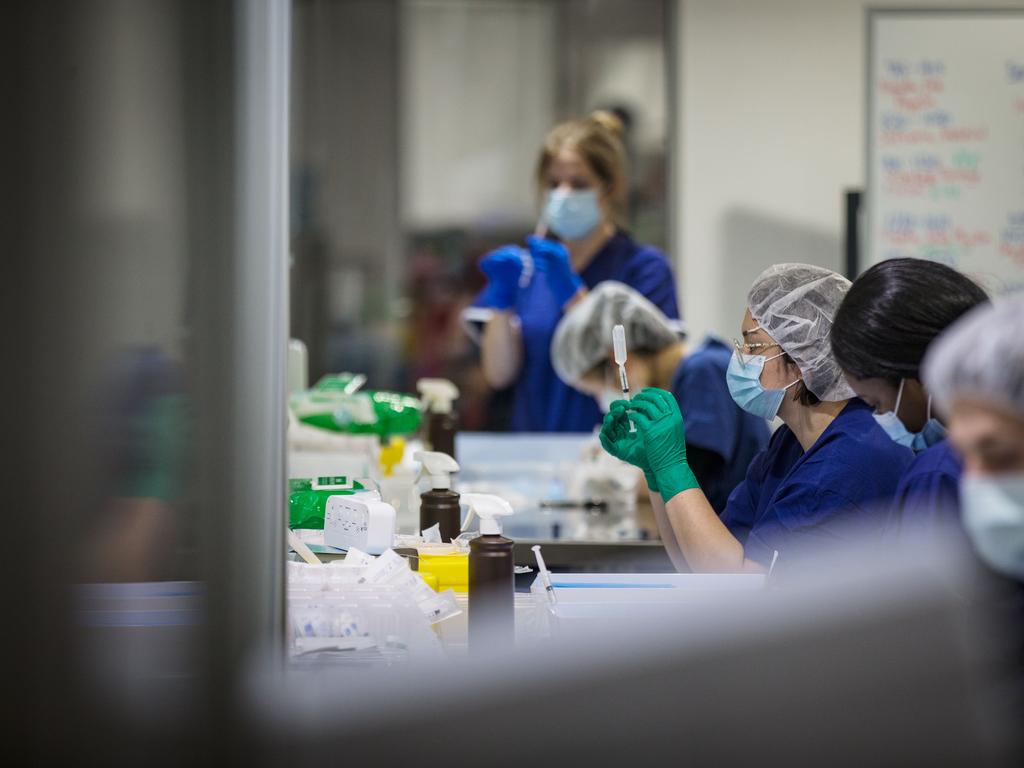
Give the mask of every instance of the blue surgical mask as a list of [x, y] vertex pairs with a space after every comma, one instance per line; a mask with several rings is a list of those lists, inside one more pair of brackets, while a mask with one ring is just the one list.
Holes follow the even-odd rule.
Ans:
[[726, 376], [729, 391], [734, 400], [743, 410], [767, 420], [772, 420], [776, 416], [787, 389], [800, 381], [799, 378], [782, 389], [767, 389], [760, 382], [760, 376], [767, 361], [784, 356], [780, 354], [769, 358], [761, 355], [745, 355], [746, 362], [741, 362], [738, 354], [734, 351], [728, 366]]
[[995, 569], [1015, 579], [1024, 580], [1024, 472], [992, 475], [964, 475], [960, 482], [960, 492], [963, 523], [980, 557]]
[[917, 453], [939, 442], [945, 438], [946, 432], [945, 428], [938, 420], [931, 417], [931, 396], [928, 401], [927, 421], [920, 432], [913, 433], [909, 431], [897, 415], [899, 411], [905, 380], [901, 379], [895, 406], [893, 410], [882, 414], [874, 414], [875, 420], [893, 441], [902, 446], [909, 448]]
[[579, 240], [591, 232], [601, 222], [602, 216], [596, 191], [591, 189], [570, 191], [550, 190], [547, 194], [543, 217], [547, 225], [556, 235], [564, 240]]

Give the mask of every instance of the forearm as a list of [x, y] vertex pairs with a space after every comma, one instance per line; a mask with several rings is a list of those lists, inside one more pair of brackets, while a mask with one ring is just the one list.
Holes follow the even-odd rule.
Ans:
[[513, 312], [505, 310], [495, 310], [493, 316], [487, 322], [484, 328], [481, 347], [481, 358], [484, 377], [490, 387], [501, 390], [511, 385], [518, 376], [522, 362], [522, 350], [520, 332], [513, 322]]
[[694, 572], [723, 572], [762, 571], [762, 566], [745, 558], [742, 544], [734, 537], [722, 522], [699, 488], [691, 488], [675, 495], [664, 505], [666, 517], [684, 558]]
[[659, 492], [650, 489], [649, 494], [650, 501], [662, 542], [670, 559], [677, 571], [690, 573], [691, 569], [681, 549], [675, 533], [667, 515], [665, 503]]

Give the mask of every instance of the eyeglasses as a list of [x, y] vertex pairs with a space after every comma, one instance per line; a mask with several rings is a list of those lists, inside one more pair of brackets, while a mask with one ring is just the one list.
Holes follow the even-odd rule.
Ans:
[[760, 355], [764, 349], [780, 346], [775, 342], [756, 342], [752, 343], [746, 342], [742, 342], [734, 338], [733, 344], [741, 364], [746, 365], [749, 357]]

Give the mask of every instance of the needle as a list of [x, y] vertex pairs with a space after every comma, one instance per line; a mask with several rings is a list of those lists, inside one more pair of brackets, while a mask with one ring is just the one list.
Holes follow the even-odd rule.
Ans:
[[[613, 326], [613, 343], [614, 357], [619, 369], [621, 387], [624, 399], [631, 402], [630, 390], [624, 365], [626, 361], [627, 357], [624, 327], [622, 324]], [[630, 420], [630, 432], [635, 433], [636, 429], [631, 417]]]
[[535, 545], [531, 548], [535, 555], [538, 565], [539, 572], [550, 602], [554, 604], [557, 602], [554, 591], [549, 572], [547, 569], [540, 551], [541, 549], [540, 545]]

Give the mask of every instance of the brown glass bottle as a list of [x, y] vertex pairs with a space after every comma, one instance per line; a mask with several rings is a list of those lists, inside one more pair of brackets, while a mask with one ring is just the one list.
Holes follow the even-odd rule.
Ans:
[[420, 515], [420, 531], [425, 530], [436, 524], [440, 526], [441, 540], [447, 542], [459, 536], [461, 527], [460, 494], [450, 489], [432, 489], [421, 494]]
[[514, 646], [514, 566], [513, 541], [498, 534], [480, 535], [471, 541], [468, 567], [469, 595], [468, 640], [471, 653], [506, 650]]
[[431, 451], [444, 453], [455, 458], [455, 436], [457, 429], [457, 418], [452, 412], [430, 412], [427, 416], [426, 424], [427, 442]]

